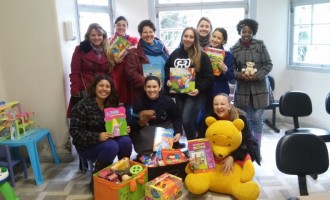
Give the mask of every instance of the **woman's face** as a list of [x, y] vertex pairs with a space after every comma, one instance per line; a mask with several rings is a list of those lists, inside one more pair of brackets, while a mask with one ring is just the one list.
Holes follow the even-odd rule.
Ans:
[[197, 28], [198, 34], [202, 37], [206, 37], [211, 31], [211, 25], [209, 24], [210, 23], [204, 20], [202, 20], [199, 24]]
[[218, 48], [225, 43], [223, 36], [223, 34], [219, 31], [214, 31], [211, 38], [211, 43], [212, 47]]
[[141, 37], [143, 41], [150, 45], [152, 45], [154, 40], [154, 32], [152, 28], [148, 26], [144, 26], [146, 27], [143, 27]]
[[107, 80], [101, 80], [101, 81], [97, 83], [95, 91], [96, 95], [96, 99], [97, 98], [101, 100], [105, 100], [110, 94], [111, 90], [111, 85], [109, 81]]
[[230, 107], [231, 107], [226, 96], [218, 95], [214, 97], [213, 104], [213, 109], [215, 114], [221, 119], [225, 120], [229, 120], [230, 114]]
[[160, 86], [156, 80], [151, 80], [147, 81], [145, 86], [144, 89], [148, 97], [152, 100], [156, 99], [160, 96], [159, 95], [161, 89]]
[[240, 32], [241, 37], [241, 41], [244, 42], [248, 42], [252, 39], [253, 35], [253, 32], [251, 28], [247, 26], [244, 26], [241, 30], [241, 34]]
[[93, 45], [93, 46], [97, 47], [101, 46], [101, 45], [103, 41], [103, 36], [101, 32], [100, 32], [96, 29], [92, 29], [90, 34], [89, 36], [89, 40]]
[[118, 21], [115, 25], [115, 31], [121, 35], [125, 36], [126, 35], [126, 31], [128, 26], [127, 27], [127, 22], [125, 20], [122, 20]]
[[192, 47], [194, 43], [195, 39], [194, 34], [192, 30], [188, 29], [189, 30], [186, 30], [182, 37], [182, 43], [183, 45], [185, 50], [186, 50]]

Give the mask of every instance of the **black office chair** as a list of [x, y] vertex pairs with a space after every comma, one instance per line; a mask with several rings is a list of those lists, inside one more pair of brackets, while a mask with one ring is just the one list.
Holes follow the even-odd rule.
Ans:
[[327, 113], [330, 114], [330, 92], [329, 92], [326, 97], [325, 105]]
[[[276, 108], [280, 107], [279, 106], [279, 102], [278, 100], [274, 100], [269, 106], [264, 109], [267, 110], [272, 110], [272, 117], [271, 121], [267, 119], [264, 120], [264, 123], [270, 127], [273, 130], [277, 133], [281, 132], [280, 131], [276, 126]], [[274, 76], [268, 75], [268, 79], [270, 84], [271, 90], [274, 91], [275, 87], [275, 81], [273, 77]]]
[[284, 93], [281, 97], [279, 101], [279, 110], [282, 116], [293, 117], [294, 127], [295, 128], [285, 131], [285, 134], [302, 133], [312, 133], [318, 136], [324, 140], [326, 142], [330, 142], [330, 134], [327, 130], [316, 128], [309, 127], [305, 128], [300, 127], [298, 118], [301, 117], [309, 116], [312, 112], [312, 103], [310, 97], [306, 93], [299, 91], [291, 91]]
[[329, 164], [329, 159], [327, 147], [325, 143], [322, 139], [317, 136], [313, 134], [301, 134], [296, 134], [284, 135], [279, 141], [276, 148], [276, 164], [278, 169], [285, 174], [296, 175], [298, 176], [298, 181], [300, 193], [301, 196], [308, 195], [308, 192], [306, 179], [306, 175], [315, 174], [321, 174], [327, 171]]

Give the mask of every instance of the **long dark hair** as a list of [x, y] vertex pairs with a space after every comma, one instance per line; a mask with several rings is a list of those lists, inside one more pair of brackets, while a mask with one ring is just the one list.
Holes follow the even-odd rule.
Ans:
[[102, 80], [107, 80], [110, 84], [110, 95], [105, 99], [104, 106], [107, 107], [118, 107], [119, 105], [119, 100], [117, 90], [116, 90], [114, 82], [109, 76], [105, 75], [97, 75], [93, 80], [88, 89], [88, 94], [89, 92], [90, 97], [95, 98], [96, 96], [96, 87], [98, 83]]

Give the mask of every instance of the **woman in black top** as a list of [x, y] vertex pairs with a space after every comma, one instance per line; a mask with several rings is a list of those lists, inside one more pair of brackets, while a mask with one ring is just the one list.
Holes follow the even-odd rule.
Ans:
[[[223, 169], [226, 174], [230, 173], [233, 169], [233, 164], [235, 160], [239, 160], [243, 161], [248, 153], [249, 153], [253, 161], [256, 161], [260, 166], [260, 151], [258, 145], [256, 141], [252, 135], [249, 127], [247, 121], [245, 114], [240, 110], [236, 108], [230, 104], [230, 100], [228, 95], [224, 93], [220, 93], [214, 97], [213, 102], [213, 112], [207, 116], [211, 116], [219, 120], [228, 120], [232, 121], [238, 118], [242, 119], [245, 125], [242, 131], [242, 142], [239, 148], [236, 150], [229, 156], [223, 159], [224, 166]], [[199, 133], [199, 138], [204, 138], [207, 126], [204, 122]]]

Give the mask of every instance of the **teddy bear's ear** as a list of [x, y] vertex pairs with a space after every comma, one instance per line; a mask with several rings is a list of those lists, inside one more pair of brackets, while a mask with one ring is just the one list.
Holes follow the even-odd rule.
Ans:
[[244, 127], [244, 121], [242, 119], [238, 118], [239, 119], [235, 119], [233, 122], [233, 123], [237, 128], [237, 129], [241, 131]]
[[216, 122], [216, 119], [213, 117], [207, 117], [205, 120], [205, 122], [208, 127], [215, 122]]

